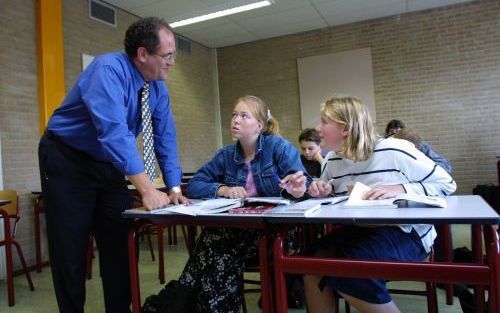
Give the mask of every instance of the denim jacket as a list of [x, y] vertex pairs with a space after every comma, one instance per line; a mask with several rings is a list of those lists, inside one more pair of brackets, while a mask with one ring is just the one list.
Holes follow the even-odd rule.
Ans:
[[[281, 179], [288, 175], [302, 170], [306, 176], [307, 174], [301, 162], [300, 155], [296, 148], [289, 142], [280, 136], [270, 135], [260, 135], [258, 141], [254, 158], [251, 162], [255, 185], [259, 196], [275, 196], [292, 197], [287, 192], [279, 187], [279, 181], [276, 175]], [[244, 161], [244, 154], [238, 141], [237, 143], [226, 146], [217, 151], [213, 159], [203, 166], [194, 176], [188, 185], [187, 192], [188, 197], [193, 198], [213, 198], [217, 196], [216, 192], [219, 187], [223, 185], [230, 186], [245, 186], [248, 171]], [[307, 188], [311, 182], [311, 178], [307, 175]]]

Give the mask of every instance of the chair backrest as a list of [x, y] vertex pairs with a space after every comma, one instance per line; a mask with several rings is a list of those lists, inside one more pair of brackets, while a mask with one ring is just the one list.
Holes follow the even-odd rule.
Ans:
[[10, 215], [18, 215], [18, 195], [17, 191], [13, 190], [0, 190], [0, 200], [9, 200], [12, 202], [11, 203], [1, 206], [0, 208], [5, 211]]

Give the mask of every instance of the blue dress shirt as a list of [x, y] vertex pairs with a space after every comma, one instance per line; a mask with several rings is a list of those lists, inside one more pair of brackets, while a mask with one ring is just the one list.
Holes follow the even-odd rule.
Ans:
[[[142, 158], [137, 149], [136, 138], [142, 130], [142, 122], [140, 102], [140, 94], [145, 81], [141, 74], [125, 53], [116, 52], [97, 56], [94, 60], [80, 76], [75, 84], [71, 89], [60, 107], [56, 109], [48, 123], [47, 129], [68, 145], [77, 150], [85, 152], [98, 161], [110, 162], [126, 175], [134, 175], [145, 171]], [[156, 156], [167, 188], [180, 185], [182, 173], [179, 163], [176, 140], [175, 124], [171, 110], [168, 91], [163, 81], [151, 81], [149, 103], [152, 114], [153, 132]]]

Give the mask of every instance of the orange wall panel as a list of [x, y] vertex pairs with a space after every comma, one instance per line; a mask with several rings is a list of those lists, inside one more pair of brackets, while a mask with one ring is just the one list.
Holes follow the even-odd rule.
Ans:
[[65, 96], [64, 69], [63, 36], [62, 11], [62, 0], [37, 0], [36, 12], [37, 22], [37, 50], [38, 72], [38, 90], [40, 121], [40, 132], [42, 134], [52, 113], [59, 105]]

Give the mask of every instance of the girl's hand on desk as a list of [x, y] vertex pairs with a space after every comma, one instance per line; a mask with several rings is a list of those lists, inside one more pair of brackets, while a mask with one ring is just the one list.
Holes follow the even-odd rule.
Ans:
[[245, 189], [244, 188], [239, 186], [235, 187], [221, 186], [217, 191], [217, 195], [223, 197], [234, 199], [241, 198], [246, 198], [248, 195]]
[[142, 200], [143, 206], [147, 209], [151, 210], [152, 209], [156, 209], [164, 207], [170, 203], [170, 199], [168, 195], [166, 193], [156, 190], [158, 189], [152, 188], [142, 193]]
[[363, 199], [366, 200], [370, 200], [383, 199], [392, 198], [401, 193], [405, 193], [406, 192], [402, 185], [398, 184], [399, 185], [385, 185], [377, 186], [368, 191], [363, 195]]
[[332, 185], [328, 182], [327, 182], [320, 180], [316, 180], [318, 181], [313, 181], [310, 186], [308, 192], [310, 196], [315, 197], [328, 197], [332, 192]]
[[296, 198], [299, 198], [303, 196], [306, 191], [306, 186], [307, 178], [303, 173], [302, 171], [295, 172], [297, 173], [286, 175], [280, 182], [280, 187], [286, 189], [287, 192]]

